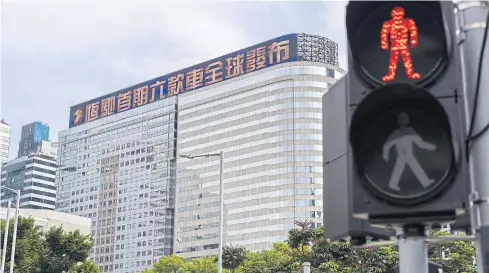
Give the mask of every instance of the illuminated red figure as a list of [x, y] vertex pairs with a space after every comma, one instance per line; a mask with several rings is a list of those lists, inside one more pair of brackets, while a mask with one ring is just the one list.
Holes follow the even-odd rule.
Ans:
[[406, 72], [408, 79], [419, 79], [421, 74], [414, 72], [414, 70], [411, 55], [409, 50], [409, 46], [414, 47], [418, 45], [418, 32], [415, 21], [410, 18], [405, 18], [405, 10], [401, 7], [394, 7], [391, 12], [392, 19], [384, 22], [381, 31], [381, 35], [380, 44], [382, 49], [389, 50], [388, 38], [390, 34], [390, 43], [391, 43], [389, 64], [388, 69], [388, 74], [381, 78], [385, 82], [394, 80], [396, 73], [399, 56], [400, 53]]

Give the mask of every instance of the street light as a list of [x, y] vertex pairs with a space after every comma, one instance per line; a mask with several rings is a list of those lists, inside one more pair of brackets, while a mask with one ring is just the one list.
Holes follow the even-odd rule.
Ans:
[[183, 158], [192, 159], [206, 157], [220, 157], [220, 187], [219, 194], [220, 192], [219, 203], [219, 208], [220, 212], [219, 221], [219, 241], [218, 264], [218, 273], [222, 273], [222, 263], [223, 241], [223, 229], [224, 207], [224, 185], [223, 180], [224, 153], [222, 150], [220, 153], [195, 155], [186, 155], [182, 154], [178, 156]]
[[[16, 206], [14, 222], [14, 228], [13, 233], [12, 246], [10, 264], [10, 268], [9, 273], [13, 273], [14, 265], [14, 261], [16, 244], [17, 230], [19, 214], [20, 201], [20, 197], [21, 191], [19, 190], [14, 189], [6, 187], [7, 186], [2, 186], [2, 188], [9, 190], [16, 193], [17, 196], [16, 201]], [[2, 267], [1, 272], [3, 273], [4, 269], [4, 262], [5, 262], [2, 258]], [[8, 225], [8, 221], [6, 224]]]
[[7, 210], [6, 221], [6, 225], [5, 230], [3, 247], [2, 252], [1, 264], [0, 273], [3, 273], [4, 271], [4, 270], [6, 255], [7, 244], [8, 236], [9, 222], [10, 218], [11, 200], [8, 200]]

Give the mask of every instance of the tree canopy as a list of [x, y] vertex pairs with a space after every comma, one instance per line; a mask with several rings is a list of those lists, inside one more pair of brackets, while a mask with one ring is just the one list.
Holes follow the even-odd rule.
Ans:
[[[392, 273], [398, 265], [398, 259], [399, 255], [397, 247], [353, 248], [347, 243], [334, 243], [324, 240], [322, 227], [312, 228], [312, 221], [306, 220], [304, 221], [296, 221], [296, 228], [290, 231], [286, 242], [275, 243], [271, 249], [256, 251], [250, 251], [240, 246], [224, 246], [223, 251], [223, 272], [234, 273], [302, 273], [302, 262], [311, 262], [311, 273]], [[475, 252], [474, 244], [470, 242], [451, 241], [449, 242], [429, 243], [429, 257], [431, 261], [441, 264], [445, 272], [456, 273], [476, 273], [474, 260]], [[217, 257], [214, 256], [188, 260], [182, 257], [174, 255], [170, 257], [162, 257], [158, 263], [154, 264], [152, 268], [146, 269], [143, 273], [204, 273], [217, 272]], [[433, 234], [449, 236], [450, 232], [430, 232]]]
[[[99, 269], [96, 264], [88, 260], [90, 250], [93, 245], [90, 236], [82, 235], [79, 231], [69, 232], [64, 231], [62, 226], [57, 227], [53, 227], [48, 231], [44, 233], [36, 226], [33, 218], [19, 217], [16, 243], [16, 247], [14, 263], [14, 273], [60, 273], [64, 272], [75, 273], [99, 273]], [[7, 245], [7, 251], [5, 269], [7, 273], [10, 266], [10, 258], [14, 219], [9, 220], [9, 231]], [[2, 237], [5, 231], [6, 221], [2, 220], [0, 225]]]

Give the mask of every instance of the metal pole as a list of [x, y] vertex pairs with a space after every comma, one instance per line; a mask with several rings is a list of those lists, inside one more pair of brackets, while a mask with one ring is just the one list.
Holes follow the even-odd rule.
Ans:
[[15, 252], [16, 244], [17, 230], [19, 214], [20, 204], [20, 196], [21, 192], [22, 191], [18, 190], [15, 192], [17, 193], [16, 206], [15, 215], [14, 226], [12, 243], [12, 247], [10, 265], [10, 273], [13, 273], [14, 265]]
[[[486, 107], [489, 102], [489, 79], [487, 76], [488, 71], [486, 65], [489, 61], [488, 45], [486, 46], [483, 59], [480, 59], [483, 40], [486, 30], [487, 6], [487, 2], [479, 1], [475, 2], [462, 2], [457, 5], [457, 20], [459, 31], [458, 36], [460, 56], [461, 54], [464, 94], [464, 99], [466, 110], [467, 122], [469, 126], [474, 104], [479, 64], [482, 63], [482, 71], [480, 79], [479, 94], [473, 127], [473, 134], [478, 133], [489, 121], [489, 109]], [[467, 152], [469, 152], [471, 184], [472, 189], [471, 200], [473, 207], [471, 211], [471, 226], [475, 233], [477, 264], [479, 273], [487, 273], [486, 265], [487, 261], [485, 253], [488, 252], [489, 242], [489, 183], [487, 183], [489, 176], [489, 168], [486, 167], [489, 162], [489, 133], [485, 133], [476, 140], [471, 143], [471, 146]]]
[[222, 273], [222, 263], [223, 241], [223, 232], [224, 210], [224, 176], [223, 172], [224, 162], [224, 153], [222, 150], [220, 153], [220, 198], [219, 203], [220, 205], [219, 210], [220, 208], [219, 227], [219, 243], [218, 264], [218, 273]]
[[311, 271], [311, 264], [308, 262], [304, 262], [303, 265], [303, 273], [310, 273]]
[[404, 238], [398, 239], [399, 247], [399, 267], [400, 273], [429, 273], [428, 268], [428, 256], [427, 245], [425, 241], [425, 232], [423, 226], [408, 226], [404, 228]]
[[11, 200], [8, 200], [7, 209], [6, 224], [4, 238], [2, 254], [2, 259], [1, 264], [0, 273], [4, 273], [5, 262], [6, 256], [7, 247], [8, 233], [9, 226], [10, 214]]

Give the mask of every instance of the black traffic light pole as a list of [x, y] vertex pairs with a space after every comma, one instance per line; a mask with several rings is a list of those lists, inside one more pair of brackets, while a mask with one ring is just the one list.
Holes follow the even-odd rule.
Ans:
[[488, 167], [489, 161], [489, 135], [485, 131], [489, 123], [489, 80], [488, 74], [489, 54], [487, 46], [488, 30], [486, 26], [489, 18], [487, 1], [478, 2], [462, 2], [457, 5], [457, 11], [459, 51], [461, 56], [466, 110], [467, 124], [469, 125], [467, 137], [472, 192], [471, 197], [471, 226], [476, 236], [476, 248], [478, 273], [489, 273], [489, 261], [487, 255], [489, 251], [489, 175]]

